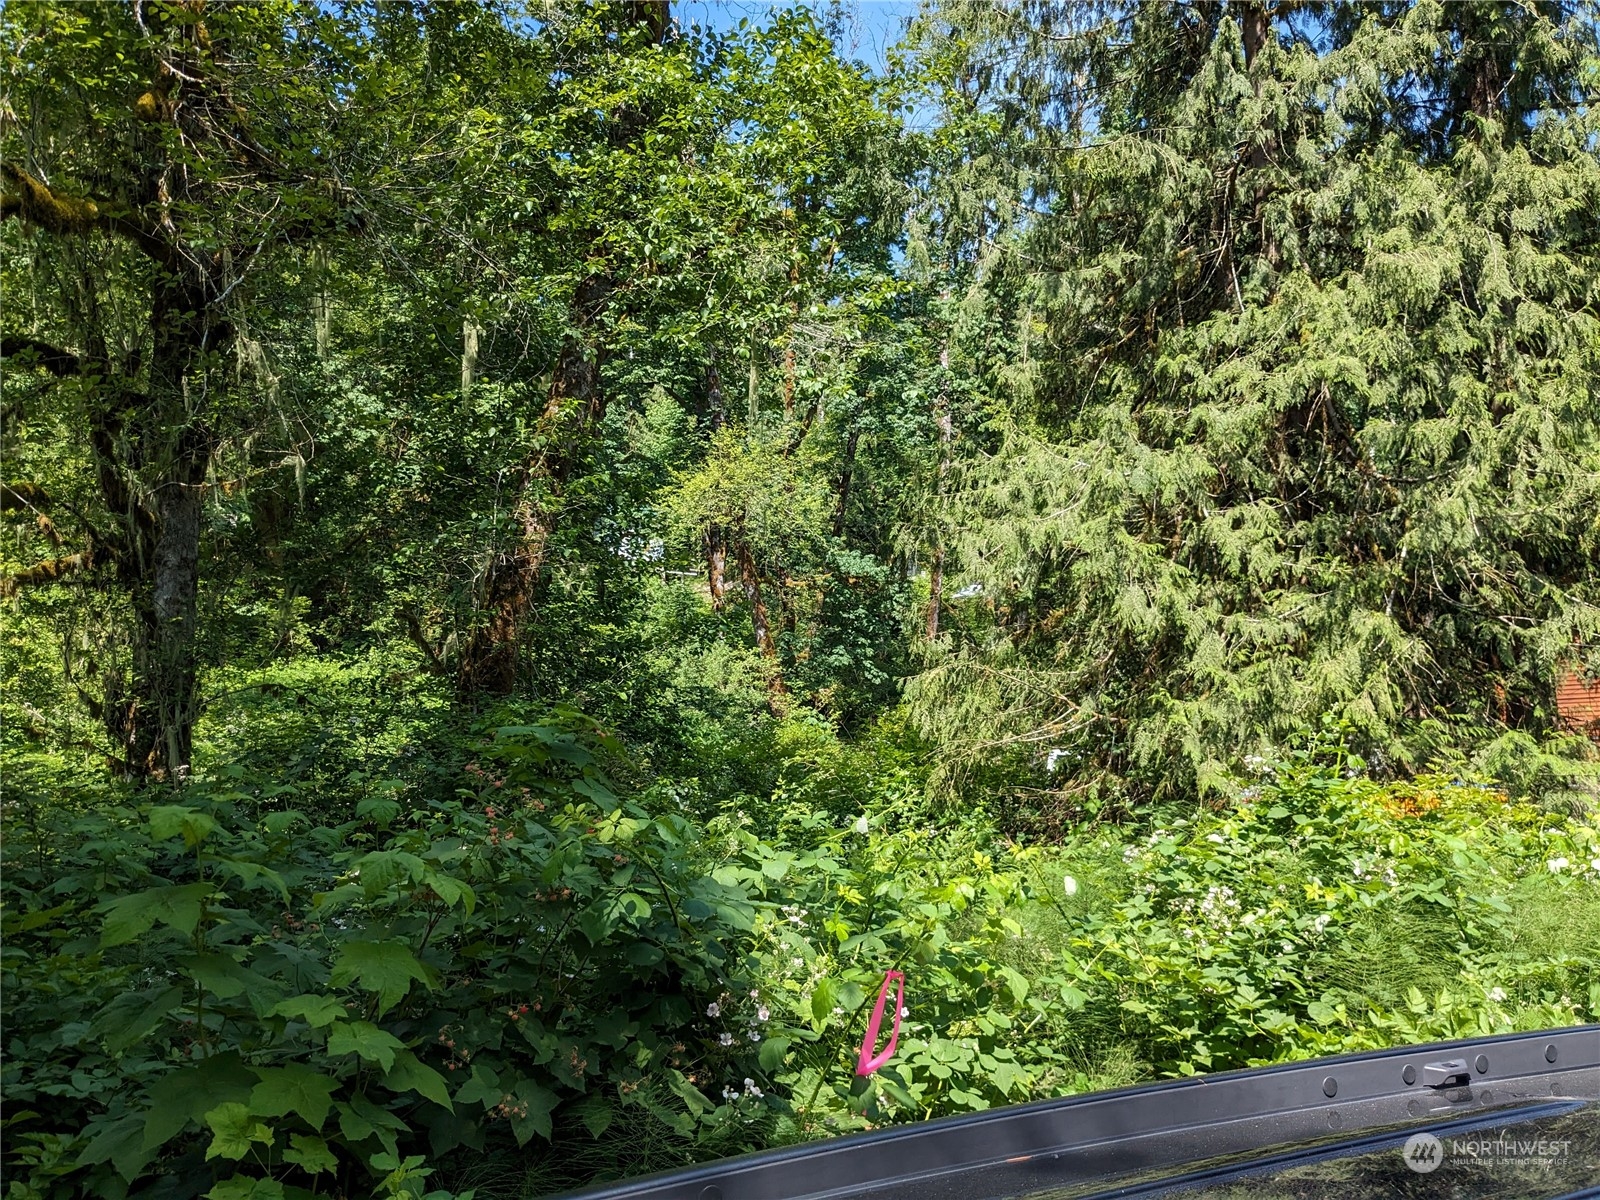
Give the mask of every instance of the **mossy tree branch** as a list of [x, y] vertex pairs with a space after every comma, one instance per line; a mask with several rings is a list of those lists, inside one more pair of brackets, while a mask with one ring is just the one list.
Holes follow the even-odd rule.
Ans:
[[0, 196], [0, 218], [18, 217], [53, 234], [64, 236], [80, 236], [99, 231], [121, 235], [160, 265], [175, 271], [180, 267], [178, 248], [158, 232], [158, 227], [133, 210], [117, 203], [73, 196], [61, 193], [12, 164], [0, 164], [0, 173], [15, 190]]

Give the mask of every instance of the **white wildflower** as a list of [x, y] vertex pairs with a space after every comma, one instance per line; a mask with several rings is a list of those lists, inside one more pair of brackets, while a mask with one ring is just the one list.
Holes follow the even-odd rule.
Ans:
[[769, 1019], [770, 1015], [769, 1009], [764, 1005], [757, 1008], [757, 1019], [761, 1022], [765, 1022]]
[[713, 1002], [707, 1005], [706, 1016], [713, 1018], [720, 1016], [720, 1004]]
[[719, 1041], [722, 1046], [731, 1046], [734, 1042], [734, 1037], [730, 1032], [725, 1032], [720, 1035]]
[[1562, 872], [1570, 865], [1568, 859], [1562, 855], [1548, 860], [1547, 865], [1548, 870], [1552, 873], [1558, 874]]
[[1506, 994], [1503, 988], [1496, 986], [1491, 989], [1488, 993], [1488, 998], [1491, 1002], [1498, 1003], [1503, 1002], [1506, 998]]
[[1070, 897], [1075, 895], [1078, 889], [1077, 881], [1070, 875], [1063, 875], [1063, 888], [1066, 896]]
[[863, 835], [869, 833], [869, 824], [866, 816], [862, 814], [855, 822], [852, 828], [855, 833]]

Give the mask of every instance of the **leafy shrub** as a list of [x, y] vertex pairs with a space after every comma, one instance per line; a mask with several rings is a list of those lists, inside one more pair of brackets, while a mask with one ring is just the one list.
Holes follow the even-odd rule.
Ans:
[[1104, 835], [1065, 857], [1088, 866], [1096, 902], [1063, 915], [1065, 950], [1038, 965], [1039, 984], [1106, 1037], [1129, 1041], [1158, 1074], [1180, 1075], [1416, 1041], [1575, 1023], [1600, 1014], [1595, 927], [1571, 926], [1538, 945], [1521, 936], [1530, 913], [1596, 906], [1595, 882], [1600, 879], [1600, 830], [1579, 820], [1560, 820], [1481, 782], [1427, 775], [1402, 784], [1378, 784], [1359, 775], [1359, 761], [1328, 764], [1307, 753], [1271, 769], [1229, 811], [1177, 819], [1124, 846]]
[[[360, 777], [341, 798], [263, 779], [234, 763], [170, 796], [97, 791], [9, 799], [3, 885], [7, 1196], [238, 1196], [530, 1194], [816, 1135], [1136, 1081], [1425, 1039], [1570, 1023], [1600, 1014], [1600, 829], [1508, 798], [1484, 782], [1435, 776], [1384, 786], [1362, 777], [1358, 761], [1316, 746], [1269, 767], [1224, 811], [1202, 811], [1139, 835], [1102, 825], [1062, 847], [1025, 847], [999, 837], [981, 814], [935, 820], [921, 797], [916, 763], [891, 727], [852, 747], [798, 715], [773, 735], [774, 799], [758, 820], [736, 806], [696, 821], [669, 779], [623, 799], [612, 781], [621, 746], [575, 712], [559, 709], [542, 721], [499, 728], [437, 789], [445, 758], [433, 755], [419, 785]], [[905, 972], [907, 1010], [896, 1056], [869, 1080], [854, 1076], [855, 1055], [885, 970]]]
[[393, 797], [363, 800], [353, 821], [319, 826], [295, 810], [268, 811], [241, 789], [195, 785], [177, 803], [119, 807], [65, 821], [23, 852], [8, 848], [5, 989], [10, 1000], [6, 1124], [18, 1195], [117, 1194], [152, 1174], [180, 1181], [175, 1193], [226, 1197], [310, 1194], [313, 1189], [419, 1195], [432, 1167], [459, 1146], [479, 1151], [549, 1138], [559, 1112], [599, 1135], [622, 1115], [647, 1114], [681, 1139], [694, 1139], [712, 1108], [694, 1086], [710, 1073], [745, 1076], [755, 1067], [756, 1046], [721, 1046], [694, 1018], [712, 996], [747, 988], [735, 947], [754, 916], [747, 896], [707, 876], [698, 839], [682, 818], [652, 816], [615, 798], [597, 764], [606, 741], [569, 720], [500, 730], [454, 796], [405, 809]]

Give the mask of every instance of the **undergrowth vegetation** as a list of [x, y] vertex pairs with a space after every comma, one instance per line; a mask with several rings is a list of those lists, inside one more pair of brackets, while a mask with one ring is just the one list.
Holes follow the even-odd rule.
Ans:
[[[1255, 761], [1232, 801], [1164, 819], [1093, 825], [1061, 843], [1024, 844], [980, 814], [936, 810], [923, 798], [921, 758], [893, 720], [853, 745], [799, 716], [772, 733], [773, 797], [760, 811], [660, 779], [640, 787], [638, 753], [570, 708], [498, 721], [428, 747], [405, 741], [409, 714], [388, 711], [370, 758], [412, 769], [327, 783], [341, 721], [299, 748], [317, 767], [298, 780], [251, 768], [251, 737], [282, 757], [299, 711], [352, 707], [362, 671], [320, 702], [289, 687], [250, 688], [250, 719], [218, 720], [217, 737], [239, 739], [227, 764], [175, 791], [152, 795], [105, 783], [66, 802], [13, 784], [4, 875], [8, 1196], [528, 1195], [762, 1146], [1138, 1081], [1423, 1040], [1571, 1024], [1600, 1018], [1600, 830], [1593, 817], [1513, 798], [1488, 780], [1437, 775], [1387, 785], [1370, 780], [1330, 727], [1279, 762]], [[867, 1016], [886, 969], [907, 975], [904, 1022], [895, 1058], [869, 1080], [852, 1073]]]

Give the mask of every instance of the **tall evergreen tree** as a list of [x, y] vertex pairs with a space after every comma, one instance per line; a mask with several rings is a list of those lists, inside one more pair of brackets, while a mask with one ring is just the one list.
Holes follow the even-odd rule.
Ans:
[[[1596, 26], [1560, 7], [1420, 5], [1324, 15], [1267, 11], [1271, 36], [1249, 44], [1254, 5], [1230, 6], [1192, 62], [1172, 64], [1173, 47], [1193, 44], [1195, 9], [1153, 6], [1091, 28], [1063, 54], [1100, 98], [1078, 144], [1055, 156], [1039, 190], [1048, 208], [1015, 243], [1006, 271], [1020, 283], [1035, 329], [1036, 387], [1010, 410], [999, 450], [967, 460], [949, 517], [959, 531], [962, 567], [983, 619], [910, 689], [924, 728], [966, 767], [1062, 749], [1077, 767], [1069, 792], [1130, 796], [1221, 784], [1232, 761], [1323, 712], [1342, 717], [1386, 764], [1410, 764], [1424, 748], [1427, 723], [1464, 718], [1492, 727], [1546, 728], [1556, 667], [1600, 630], [1595, 562], [1600, 545], [1600, 305], [1600, 174], [1593, 112], [1556, 101], [1575, 96]], [[1112, 60], [1095, 41], [1128, 29], [1134, 39]], [[1441, 100], [1444, 116], [1415, 118], [1421, 100]]]

